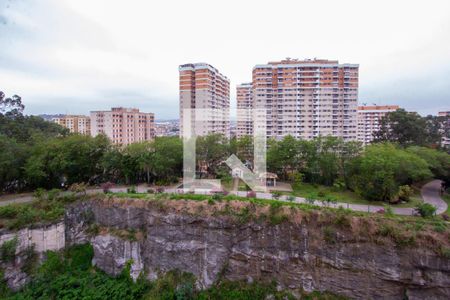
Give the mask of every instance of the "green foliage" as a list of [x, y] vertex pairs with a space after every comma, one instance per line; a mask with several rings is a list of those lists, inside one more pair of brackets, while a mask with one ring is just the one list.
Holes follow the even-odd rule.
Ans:
[[275, 282], [268, 284], [264, 284], [256, 282], [250, 284], [242, 282], [235, 282], [225, 281], [217, 284], [207, 290], [199, 292], [199, 293], [195, 299], [202, 300], [207, 300], [211, 299], [218, 300], [262, 300], [267, 299], [282, 300], [290, 300], [295, 299], [289, 292], [277, 291]]
[[11, 296], [6, 299], [127, 299], [132, 300], [137, 299], [141, 299], [149, 289], [149, 283], [140, 278], [135, 284], [131, 279], [128, 274], [123, 274], [115, 278], [109, 276], [104, 273], [93, 268], [91, 264], [93, 253], [92, 245], [87, 244], [72, 247], [62, 253], [51, 252], [47, 252], [46, 259], [33, 276], [33, 281], [25, 287], [22, 291]]
[[295, 201], [296, 197], [295, 199], [295, 196], [291, 195], [288, 195], [287, 198], [287, 200], [291, 202]]
[[284, 222], [288, 219], [286, 215], [283, 215], [282, 210], [283, 209], [281, 209], [283, 205], [282, 202], [272, 202], [271, 204], [270, 202], [269, 216], [269, 220], [272, 225], [276, 225], [280, 224]]
[[18, 239], [16, 235], [13, 239], [3, 242], [3, 243], [0, 247], [0, 257], [3, 262], [10, 262], [14, 260], [15, 258], [16, 249], [18, 244]]
[[387, 237], [391, 238], [396, 244], [397, 246], [402, 247], [411, 246], [415, 244], [415, 235], [411, 233], [405, 232], [403, 228], [397, 227], [392, 224], [387, 223], [383, 223], [380, 227], [377, 232], [380, 236]]
[[399, 187], [398, 198], [401, 201], [406, 201], [406, 202], [410, 201], [410, 197], [413, 195], [413, 191], [409, 185], [403, 185]]
[[272, 198], [278, 200], [282, 195], [283, 194], [279, 191], [273, 191], [272, 194]]
[[408, 112], [403, 109], [398, 109], [397, 111], [388, 113], [385, 117], [382, 118], [379, 131], [374, 133], [374, 140], [377, 142], [392, 142], [397, 143], [403, 146], [418, 145], [420, 146], [440, 144], [442, 136], [435, 127], [433, 119], [421, 117], [417, 112]]
[[30, 276], [33, 273], [37, 266], [38, 262], [38, 255], [34, 248], [34, 244], [30, 246], [25, 250], [23, 255], [25, 259], [24, 266], [23, 264], [22, 271]]
[[329, 244], [335, 244], [337, 241], [337, 236], [336, 232], [334, 228], [329, 226], [325, 226], [322, 231], [324, 240]]
[[366, 147], [364, 153], [354, 161], [350, 172], [351, 174], [350, 186], [365, 198], [370, 200], [387, 201], [395, 200], [399, 192], [399, 186], [427, 179], [432, 176], [427, 164], [424, 160], [409, 152], [398, 148], [390, 144], [375, 144]]
[[77, 198], [72, 195], [62, 195], [59, 191], [56, 190], [46, 195], [46, 193], [42, 193], [39, 198], [30, 203], [16, 204], [11, 204], [0, 207], [0, 215], [1, 223], [7, 228], [12, 230], [15, 229], [19, 229], [31, 224], [42, 222], [52, 222], [58, 220], [63, 217], [65, 204], [73, 202]]
[[423, 217], [426, 218], [432, 217], [436, 212], [436, 207], [428, 203], [422, 203], [418, 205], [415, 208], [418, 214]]

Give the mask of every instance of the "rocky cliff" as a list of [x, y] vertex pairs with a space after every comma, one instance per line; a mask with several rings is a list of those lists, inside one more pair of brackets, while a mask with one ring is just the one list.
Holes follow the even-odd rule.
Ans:
[[[377, 224], [378, 217], [372, 218], [313, 211], [306, 212], [293, 208], [272, 208], [244, 202], [224, 202], [212, 204], [205, 201], [157, 201], [109, 199], [95, 201], [82, 202], [72, 206], [67, 210], [65, 218], [65, 238], [68, 245], [90, 241], [95, 251], [94, 264], [110, 274], [118, 274], [128, 261], [132, 260], [131, 273], [136, 278], [143, 270], [151, 280], [166, 271], [177, 269], [194, 274], [200, 287], [207, 287], [219, 279], [255, 281], [276, 281], [281, 289], [329, 291], [357, 299], [450, 299], [450, 260], [439, 253], [438, 249], [449, 242], [448, 232], [410, 231], [408, 222]], [[404, 226], [399, 229], [394, 226]]]
[[[0, 262], [0, 268], [3, 272], [4, 279], [9, 287], [15, 290], [19, 289], [29, 281], [29, 277], [27, 273], [27, 269], [30, 264], [42, 260], [44, 253], [49, 250], [56, 251], [63, 249], [65, 246], [65, 227], [63, 222], [55, 224], [44, 224], [29, 228], [25, 228], [15, 232], [8, 231], [4, 229], [0, 230], [0, 244], [2, 255]], [[11, 254], [8, 258], [4, 245], [11, 244]]]

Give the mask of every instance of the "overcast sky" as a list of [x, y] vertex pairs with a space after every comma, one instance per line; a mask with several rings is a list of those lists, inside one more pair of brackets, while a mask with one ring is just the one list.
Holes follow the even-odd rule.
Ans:
[[116, 105], [139, 108], [143, 111], [156, 113], [156, 119], [178, 118], [178, 65], [191, 62], [207, 62], [216, 67], [231, 80], [232, 103], [235, 104], [235, 87], [238, 83], [250, 81], [253, 65], [286, 58], [325, 58], [360, 64], [360, 103], [398, 104], [407, 109], [426, 114], [450, 109], [450, 0], [416, 1], [363, 1], [359, 0], [303, 1], [247, 1], [206, 1], [184, 0], [180, 1], [48, 0], [0, 0], [0, 89], [8, 95], [21, 94], [28, 114], [53, 113], [87, 113], [91, 110], [106, 109]]

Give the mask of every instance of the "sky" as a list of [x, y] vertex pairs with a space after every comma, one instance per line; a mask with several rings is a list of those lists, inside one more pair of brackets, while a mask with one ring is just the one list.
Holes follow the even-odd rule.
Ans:
[[0, 90], [10, 96], [16, 93], [22, 97], [27, 114], [87, 114], [92, 110], [108, 109], [114, 106], [136, 107], [145, 112], [154, 112], [157, 119], [178, 118], [178, 65], [203, 61], [212, 64], [231, 80], [232, 108], [235, 104], [235, 85], [251, 81], [252, 68], [256, 65], [288, 57], [301, 59], [310, 58], [338, 59], [340, 63], [356, 63], [360, 65], [359, 103], [397, 104], [411, 111], [417, 111], [424, 115], [450, 109], [450, 0], [415, 1], [389, 0], [368, 1], [354, 0], [325, 1], [249, 0], [207, 1], [93, 0], [0, 0]]

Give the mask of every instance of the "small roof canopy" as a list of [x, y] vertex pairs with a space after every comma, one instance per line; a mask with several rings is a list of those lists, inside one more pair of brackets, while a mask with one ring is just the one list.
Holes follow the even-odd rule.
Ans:
[[278, 178], [277, 174], [269, 172], [263, 172], [265, 173], [261, 173], [259, 176], [260, 179], [276, 179]]

